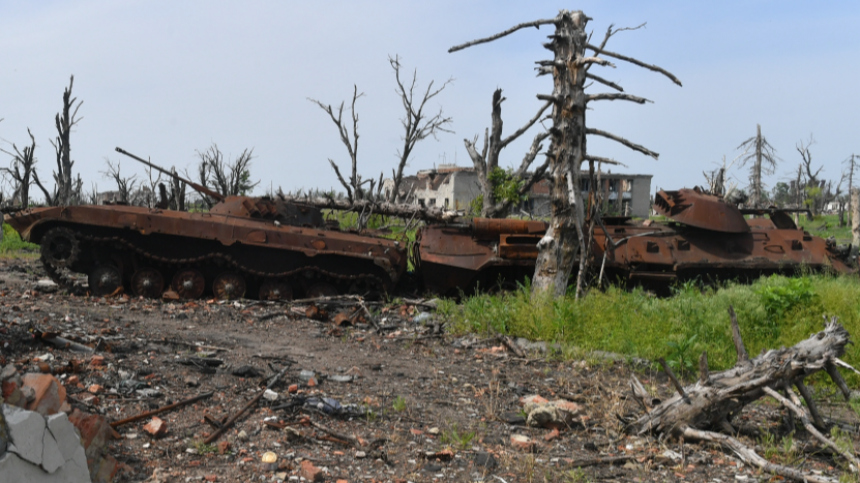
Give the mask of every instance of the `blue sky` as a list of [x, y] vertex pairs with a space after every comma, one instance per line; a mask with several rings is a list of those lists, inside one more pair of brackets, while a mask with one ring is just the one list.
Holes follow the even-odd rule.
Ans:
[[[813, 160], [827, 178], [839, 178], [842, 160], [860, 150], [856, 129], [860, 103], [856, 88], [860, 47], [860, 4], [853, 2], [732, 1], [714, 2], [666, 1], [588, 1], [579, 3], [482, 1], [341, 1], [321, 2], [263, 1], [0, 1], [0, 119], [0, 143], [26, 144], [28, 126], [36, 137], [40, 171], [46, 179], [54, 164], [54, 117], [71, 74], [75, 75], [74, 94], [84, 102], [71, 142], [73, 158], [86, 183], [113, 190], [111, 182], [102, 175], [106, 159], [121, 160], [123, 172], [143, 174], [143, 168], [113, 152], [116, 145], [163, 165], [193, 169], [197, 154], [214, 142], [229, 156], [254, 147], [252, 175], [264, 188], [338, 187], [327, 158], [345, 165], [349, 159], [330, 120], [308, 97], [336, 105], [350, 98], [354, 83], [365, 96], [359, 100], [359, 170], [367, 177], [391, 172], [399, 145], [401, 108], [387, 56], [400, 55], [407, 73], [417, 68], [419, 84], [456, 79], [433, 103], [454, 120], [452, 133], [420, 143], [408, 168], [410, 172], [444, 162], [470, 165], [462, 140], [483, 132], [489, 121], [491, 95], [496, 86], [505, 89], [504, 118], [508, 133], [530, 118], [541, 104], [534, 95], [551, 91], [551, 79], [534, 75], [534, 61], [550, 58], [541, 46], [551, 29], [527, 29], [495, 42], [448, 54], [448, 47], [498, 32], [520, 22], [553, 17], [561, 7], [580, 9], [594, 19], [588, 24], [597, 43], [610, 23], [622, 28], [648, 22], [644, 29], [616, 34], [607, 48], [665, 67], [681, 79], [683, 88], [657, 74], [617, 62], [617, 69], [601, 68], [598, 75], [622, 84], [627, 92], [654, 100], [653, 104], [594, 102], [586, 122], [592, 127], [608, 130], [660, 153], [657, 161], [604, 140], [588, 138], [590, 154], [612, 157], [629, 165], [624, 171], [655, 174], [653, 187], [672, 189], [704, 183], [701, 172], [740, 154], [735, 148], [754, 133], [757, 122], [783, 161], [768, 184], [789, 178], [800, 160], [794, 146], [814, 135]], [[504, 165], [518, 165], [529, 139], [510, 145], [502, 156]], [[740, 186], [746, 185], [746, 172], [737, 168], [732, 173]]]

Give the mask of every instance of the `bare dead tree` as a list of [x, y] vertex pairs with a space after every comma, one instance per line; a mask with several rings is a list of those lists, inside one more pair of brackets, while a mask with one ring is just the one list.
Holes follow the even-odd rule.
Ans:
[[818, 215], [822, 206], [820, 202], [824, 199], [823, 192], [823, 186], [822, 182], [819, 178], [820, 173], [823, 168], [823, 165], [813, 172], [812, 161], [812, 154], [810, 147], [815, 143], [814, 139], [811, 135], [809, 139], [805, 144], [802, 140], [796, 145], [796, 149], [801, 156], [801, 165], [805, 179], [805, 192], [806, 198], [804, 201], [808, 206], [810, 210], [808, 216], [811, 222], [813, 217]]
[[777, 163], [779, 159], [776, 155], [776, 151], [761, 134], [761, 126], [757, 123], [757, 134], [741, 143], [736, 149], [744, 149], [741, 160], [740, 165], [745, 166], [751, 161], [753, 161], [750, 171], [750, 195], [749, 202], [751, 207], [756, 208], [762, 208], [762, 194], [764, 190], [764, 186], [762, 180], [762, 173], [771, 175], [775, 172]]
[[348, 201], [353, 202], [364, 198], [365, 193], [363, 186], [372, 180], [362, 180], [361, 175], [358, 174], [357, 165], [358, 142], [359, 136], [357, 128], [359, 119], [356, 109], [356, 104], [359, 98], [363, 97], [365, 93], [359, 93], [355, 84], [350, 109], [352, 129], [344, 123], [343, 116], [345, 103], [341, 102], [336, 115], [331, 105], [327, 105], [318, 100], [308, 98], [327, 113], [337, 128], [342, 142], [346, 148], [350, 157], [351, 167], [351, 175], [348, 181], [343, 177], [337, 164], [330, 157], [328, 160], [334, 171], [339, 181], [346, 191]]
[[[853, 154], [843, 162], [843, 164], [847, 163], [849, 167], [848, 168], [848, 185], [847, 189], [848, 195], [848, 207], [847, 211], [850, 213], [853, 213], [852, 197], [850, 195], [853, 189], [853, 176], [854, 170], [857, 165], [857, 158], [855, 154]], [[845, 226], [844, 221], [840, 217], [840, 226]]]
[[135, 175], [128, 177], [123, 177], [121, 173], [121, 165], [118, 161], [115, 165], [108, 159], [104, 159], [107, 165], [107, 169], [101, 173], [107, 178], [113, 179], [117, 187], [117, 195], [114, 201], [124, 204], [132, 204], [132, 194], [138, 182]]
[[[499, 164], [502, 150], [525, 133], [540, 120], [552, 103], [547, 101], [528, 122], [507, 137], [503, 137], [502, 103], [507, 99], [502, 96], [502, 89], [495, 89], [492, 100], [491, 129], [485, 129], [483, 148], [479, 154], [476, 146], [478, 139], [477, 134], [472, 141], [464, 138], [464, 143], [477, 173], [481, 191], [481, 216], [491, 218], [506, 216], [514, 201], [511, 197], [504, 197], [500, 199], [496, 196], [499, 182], [499, 170], [503, 171]], [[541, 131], [535, 135], [529, 150], [524, 156], [518, 169], [508, 175], [516, 186], [516, 199], [526, 195], [534, 184], [544, 176], [549, 165], [549, 157], [532, 171], [528, 171], [542, 148], [542, 143], [549, 135], [549, 131]]]
[[169, 205], [171, 209], [179, 211], [186, 211], [186, 193], [187, 185], [178, 179], [175, 168], [171, 168], [171, 172], [175, 175], [171, 178], [170, 185], [170, 192]]
[[398, 151], [398, 164], [396, 169], [392, 170], [393, 178], [392, 187], [387, 196], [387, 202], [401, 202], [400, 186], [403, 176], [403, 172], [417, 143], [429, 137], [436, 138], [438, 132], [453, 132], [446, 128], [453, 120], [449, 117], [445, 117], [441, 108], [434, 114], [426, 113], [427, 104], [447, 87], [454, 80], [449, 78], [438, 89], [434, 89], [434, 81], [430, 81], [420, 99], [416, 99], [417, 70], [413, 70], [412, 79], [407, 88], [401, 79], [401, 65], [399, 56], [389, 57], [389, 63], [394, 71], [397, 86], [396, 91], [401, 100], [405, 112], [401, 121], [404, 131], [402, 138], [403, 146]]
[[29, 206], [29, 191], [32, 181], [32, 175], [35, 169], [36, 159], [34, 155], [36, 144], [35, 139], [28, 127], [28, 132], [31, 142], [29, 146], [25, 146], [21, 151], [13, 142], [12, 146], [13, 152], [2, 150], [3, 152], [12, 156], [12, 160], [9, 168], [0, 168], [0, 172], [4, 172], [11, 178], [13, 191], [12, 202], [17, 203], [20, 207], [25, 208]]
[[40, 186], [46, 196], [46, 203], [51, 199], [50, 205], [70, 205], [74, 200], [76, 184], [73, 182], [72, 169], [74, 162], [71, 158], [70, 137], [71, 130], [81, 119], [77, 118], [77, 113], [83, 102], [71, 97], [74, 77], [72, 74], [68, 88], [64, 89], [62, 112], [55, 115], [55, 123], [58, 134], [51, 142], [55, 149], [56, 155], [57, 169], [53, 175], [56, 186], [56, 196], [48, 196], [47, 190]]
[[[253, 149], [245, 149], [234, 161], [225, 161], [223, 153], [214, 142], [205, 152], [197, 151], [200, 162], [198, 169], [199, 180], [202, 185], [215, 191], [225, 197], [243, 195], [249, 193], [259, 182], [250, 182], [250, 164], [253, 157]], [[202, 194], [205, 202], [210, 208], [214, 203], [214, 201]]]
[[[582, 162], [596, 162], [613, 163], [611, 159], [589, 155], [586, 150], [586, 135], [596, 135], [610, 139], [656, 159], [658, 154], [644, 147], [607, 131], [586, 127], [585, 116], [587, 105], [593, 101], [620, 100], [641, 103], [650, 102], [643, 98], [624, 93], [619, 85], [588, 72], [591, 65], [615, 66], [603, 57], [621, 60], [663, 74], [681, 86], [680, 81], [672, 74], [657, 66], [605, 49], [609, 38], [623, 29], [609, 27], [601, 44], [597, 47], [588, 43], [585, 27], [589, 19], [583, 12], [562, 10], [556, 17], [519, 24], [500, 33], [453, 47], [448, 52], [453, 52], [475, 45], [492, 41], [528, 27], [538, 28], [543, 25], [554, 25], [555, 31], [546, 47], [554, 53], [554, 59], [538, 62], [538, 75], [552, 75], [554, 86], [552, 95], [538, 95], [538, 99], [550, 102], [553, 106], [551, 136], [551, 144], [548, 152], [551, 187], [551, 222], [546, 234], [539, 244], [540, 251], [536, 264], [533, 286], [535, 292], [550, 290], [558, 297], [565, 293], [570, 275], [579, 255], [580, 268], [585, 264], [585, 251], [580, 249], [585, 243], [585, 228], [580, 171]], [[585, 95], [586, 78], [618, 91]], [[586, 55], [587, 50], [593, 51], [593, 55]]]

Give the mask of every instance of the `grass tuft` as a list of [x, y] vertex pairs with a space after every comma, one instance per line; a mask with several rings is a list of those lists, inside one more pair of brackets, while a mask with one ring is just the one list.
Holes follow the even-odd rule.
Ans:
[[[733, 305], [749, 354], [758, 354], [761, 350], [790, 346], [822, 329], [825, 316], [836, 316], [851, 334], [860, 339], [860, 282], [857, 277], [808, 274], [800, 277], [773, 276], [760, 279], [751, 285], [728, 282], [718, 287], [703, 288], [693, 283], [679, 284], [671, 297], [657, 298], [639, 288], [629, 291], [612, 286], [603, 292], [593, 291], [577, 302], [571, 295], [556, 300], [546, 295], [532, 295], [528, 284], [513, 292], [498, 294], [482, 294], [465, 298], [460, 305], [444, 304], [440, 315], [447, 318], [449, 330], [455, 333], [491, 334], [498, 332], [512, 336], [568, 344], [586, 351], [602, 350], [653, 360], [662, 357], [683, 371], [693, 371], [702, 351], [707, 350], [711, 370], [725, 369], [734, 365], [736, 359], [727, 308]], [[855, 366], [860, 365], [860, 354], [856, 345], [849, 345], [844, 359]]]

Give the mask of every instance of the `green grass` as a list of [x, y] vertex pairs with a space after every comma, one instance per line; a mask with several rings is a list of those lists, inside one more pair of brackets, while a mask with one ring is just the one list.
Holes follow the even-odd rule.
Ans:
[[852, 239], [850, 213], [845, 213], [846, 226], [840, 227], [839, 224], [838, 215], [820, 215], [816, 217], [811, 221], [807, 220], [806, 214], [800, 214], [799, 219], [799, 225], [810, 234], [824, 238], [834, 236], [838, 243], [850, 243]]
[[2, 228], [3, 232], [3, 238], [0, 244], [0, 255], [7, 256], [35, 256], [38, 254], [39, 246], [34, 244], [23, 241], [18, 233], [8, 224], [3, 224]]
[[[748, 352], [756, 355], [762, 350], [790, 346], [823, 328], [823, 316], [837, 316], [850, 333], [860, 341], [860, 278], [846, 276], [806, 275], [792, 278], [776, 276], [761, 279], [751, 285], [727, 283], [717, 288], [701, 288], [693, 282], [677, 286], [672, 297], [658, 298], [638, 289], [632, 291], [611, 287], [604, 292], [593, 291], [578, 302], [571, 296], [555, 300], [544, 296], [532, 296], [527, 285], [516, 291], [497, 295], [478, 295], [464, 299], [459, 306], [447, 301], [439, 312], [449, 320], [448, 328], [455, 333], [501, 333], [530, 339], [557, 342], [579, 348], [571, 354], [601, 350], [654, 360], [662, 357], [681, 370], [694, 370], [702, 350], [707, 350], [711, 370], [731, 368], [736, 358], [727, 310], [730, 305], [734, 307]], [[860, 353], [856, 345], [849, 345], [844, 360], [856, 366], [860, 365]]]

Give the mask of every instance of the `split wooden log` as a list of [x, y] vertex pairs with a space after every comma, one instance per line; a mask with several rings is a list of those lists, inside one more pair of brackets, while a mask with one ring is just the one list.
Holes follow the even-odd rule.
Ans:
[[[799, 418], [811, 435], [830, 448], [836, 448], [835, 443], [822, 434], [827, 432], [826, 424], [819, 412], [810, 392], [803, 383], [803, 378], [825, 369], [844, 394], [851, 394], [835, 366], [848, 366], [838, 358], [844, 354], [846, 345], [850, 342], [847, 330], [838, 323], [836, 316], [825, 322], [825, 329], [791, 347], [768, 351], [757, 357], [750, 359], [743, 342], [734, 311], [730, 307], [733, 340], [738, 357], [736, 365], [732, 369], [713, 373], [708, 370], [706, 355], [700, 359], [700, 378], [693, 384], [682, 387], [667, 369], [677, 394], [655, 406], [627, 427], [628, 431], [635, 434], [647, 434], [710, 441], [731, 449], [745, 462], [787, 478], [810, 481], [831, 481], [827, 478], [808, 474], [795, 469], [773, 464], [761, 457], [734, 437], [719, 432], [732, 432], [731, 419], [739, 414], [746, 405], [766, 395], [776, 399]], [[634, 389], [634, 398], [640, 403], [643, 397], [641, 385], [634, 377], [631, 385]], [[839, 452], [849, 461], [851, 470], [856, 473], [860, 465], [854, 456], [845, 452]], [[803, 408], [791, 387], [796, 387], [805, 401], [808, 409]], [[787, 393], [787, 397], [777, 392], [784, 389]]]

